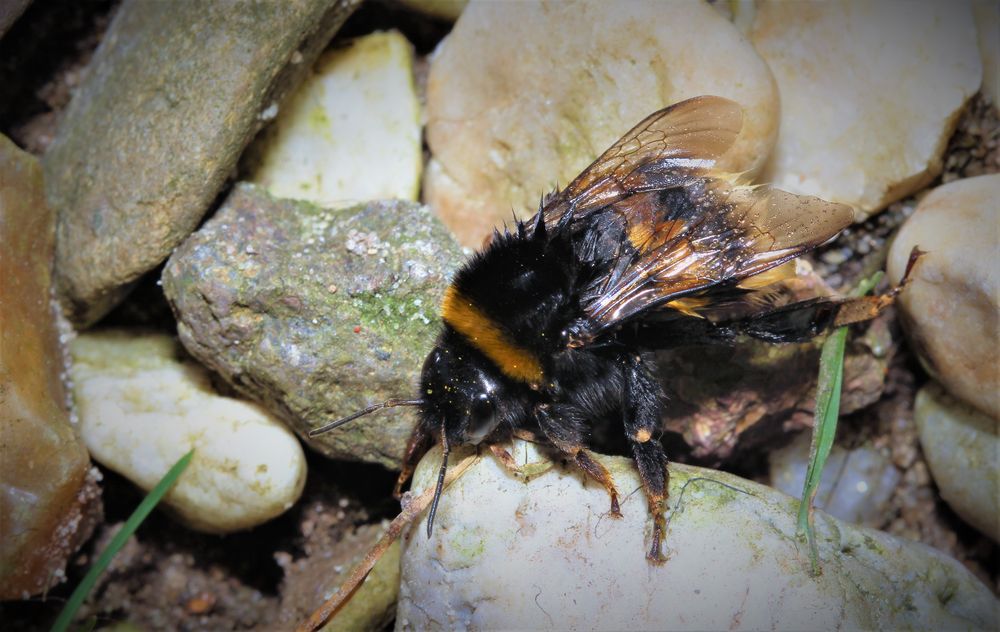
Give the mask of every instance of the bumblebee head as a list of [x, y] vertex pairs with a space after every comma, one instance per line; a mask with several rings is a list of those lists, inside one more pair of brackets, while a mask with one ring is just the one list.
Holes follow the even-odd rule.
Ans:
[[471, 444], [476, 445], [494, 433], [503, 420], [499, 405], [507, 399], [505, 381], [489, 362], [474, 352], [456, 345], [444, 343], [434, 348], [425, 360], [421, 377], [421, 396], [424, 403], [421, 407], [424, 423], [443, 432], [449, 445]]
[[516, 392], [516, 385], [512, 385], [488, 359], [463, 342], [458, 334], [446, 329], [438, 344], [426, 358], [421, 374], [421, 421], [414, 436], [440, 435], [443, 454], [436, 487], [427, 522], [427, 535], [431, 535], [433, 523], [444, 482], [450, 447], [463, 444], [477, 444], [497, 434], [505, 426], [512, 429], [526, 412], [529, 403]]
[[404, 459], [400, 485], [408, 476], [416, 462], [426, 451], [435, 436], [440, 439], [443, 455], [427, 523], [427, 532], [430, 536], [444, 481], [450, 449], [455, 445], [478, 444], [495, 434], [503, 426], [513, 427], [527, 412], [529, 405], [526, 398], [515, 392], [519, 388], [509, 382], [489, 360], [463, 342], [457, 333], [446, 330], [436, 347], [428, 354], [422, 369], [420, 399], [392, 399], [372, 405], [360, 411], [312, 430], [309, 436], [316, 436], [380, 409], [401, 406], [417, 406], [420, 411], [420, 421], [414, 431]]

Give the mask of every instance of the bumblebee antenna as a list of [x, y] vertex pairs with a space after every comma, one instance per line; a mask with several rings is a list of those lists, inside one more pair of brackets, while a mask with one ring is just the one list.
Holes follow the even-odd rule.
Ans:
[[308, 436], [313, 437], [332, 430], [358, 418], [384, 408], [390, 408], [402, 406], [418, 406], [424, 403], [423, 399], [407, 400], [392, 398], [381, 403], [371, 405], [362, 410], [309, 431]]
[[442, 493], [447, 467], [448, 458], [450, 450], [447, 438], [446, 429], [444, 422], [442, 422], [441, 434], [442, 438], [442, 450], [443, 454], [442, 461], [439, 471], [435, 491], [429, 512], [427, 524], [427, 538], [431, 538], [433, 525], [440, 497]]

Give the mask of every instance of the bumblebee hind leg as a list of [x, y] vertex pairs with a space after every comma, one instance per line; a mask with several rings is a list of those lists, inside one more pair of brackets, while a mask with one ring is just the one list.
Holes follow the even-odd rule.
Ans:
[[665, 528], [665, 517], [669, 478], [668, 461], [659, 439], [663, 394], [659, 383], [655, 378], [650, 366], [652, 359], [636, 355], [626, 360], [624, 371], [625, 377], [624, 426], [627, 438], [630, 442], [653, 522], [652, 544], [646, 558], [657, 564], [667, 561], [660, 550]]
[[546, 436], [560, 452], [573, 459], [577, 466], [606, 489], [610, 497], [610, 515], [617, 518], [621, 517], [617, 488], [611, 475], [604, 466], [594, 459], [584, 447], [585, 423], [579, 410], [572, 406], [559, 404], [552, 406], [540, 406], [536, 411], [536, 417], [539, 426]]
[[914, 266], [925, 253], [915, 246], [910, 254], [903, 278], [885, 294], [872, 296], [854, 296], [846, 298], [828, 298], [820, 297], [794, 303], [759, 313], [730, 325], [734, 329], [769, 342], [799, 342], [811, 339], [834, 328], [872, 320], [894, 302], [896, 297], [909, 284]]

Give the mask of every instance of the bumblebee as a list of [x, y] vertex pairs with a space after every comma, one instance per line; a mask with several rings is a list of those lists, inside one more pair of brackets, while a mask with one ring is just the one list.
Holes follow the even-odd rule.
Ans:
[[667, 107], [642, 120], [562, 190], [543, 198], [536, 216], [498, 233], [457, 272], [441, 303], [442, 330], [422, 369], [419, 398], [384, 402], [312, 431], [317, 435], [378, 409], [404, 405], [419, 407], [419, 419], [406, 449], [396, 495], [424, 454], [437, 441], [444, 453], [426, 529], [430, 537], [451, 447], [463, 444], [495, 445], [509, 440], [518, 429], [532, 430], [609, 492], [611, 516], [620, 516], [619, 495], [611, 475], [586, 449], [588, 430], [596, 423], [621, 423], [631, 449], [654, 522], [648, 559], [660, 563], [668, 483], [667, 458], [659, 439], [664, 401], [651, 352], [680, 344], [733, 342], [741, 334], [776, 343], [805, 341], [834, 327], [874, 318], [894, 295], [848, 299], [818, 298], [793, 303], [783, 282], [794, 275], [794, 258], [830, 239], [852, 222], [851, 207], [743, 182], [741, 176], [715, 166], [736, 141], [742, 126], [741, 106], [721, 97], [701, 96]]

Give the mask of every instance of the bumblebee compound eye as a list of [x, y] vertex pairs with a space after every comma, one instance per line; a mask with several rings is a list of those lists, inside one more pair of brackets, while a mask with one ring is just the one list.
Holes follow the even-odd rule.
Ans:
[[468, 423], [466, 428], [465, 439], [468, 443], [478, 444], [490, 434], [496, 427], [499, 421], [496, 411], [494, 402], [489, 393], [479, 393], [470, 402]]

